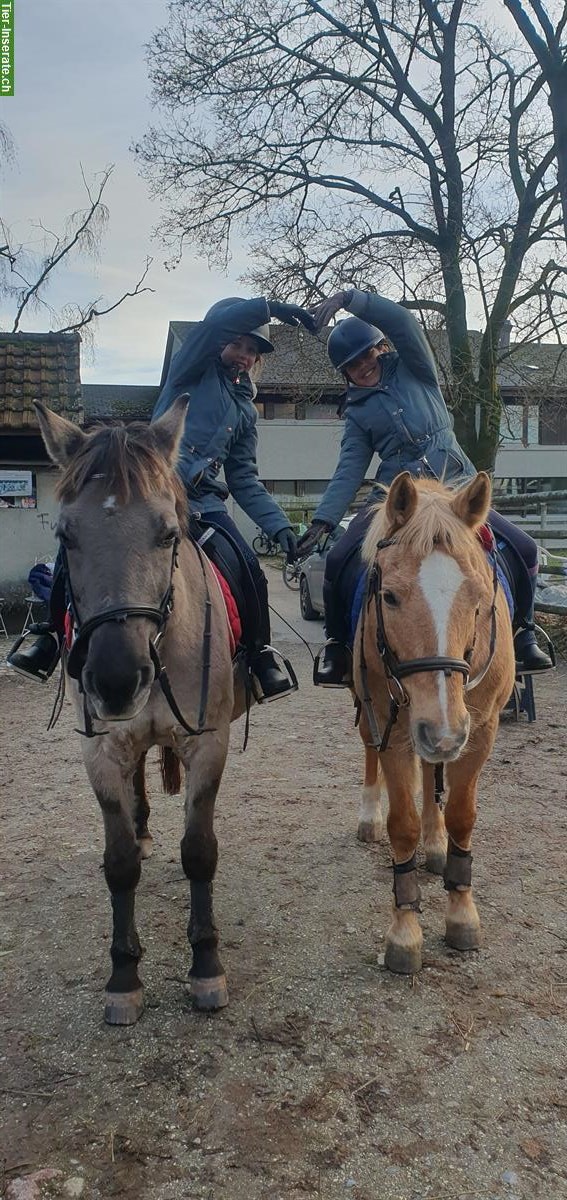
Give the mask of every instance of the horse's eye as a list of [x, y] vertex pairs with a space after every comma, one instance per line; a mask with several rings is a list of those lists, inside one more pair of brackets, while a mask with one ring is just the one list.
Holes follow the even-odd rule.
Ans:
[[395, 594], [391, 590], [386, 590], [383, 594], [383, 600], [388, 606], [393, 608], [398, 606], [399, 602]]
[[175, 542], [179, 540], [179, 531], [175, 528], [164, 533], [160, 539], [159, 544], [162, 547], [169, 547], [173, 546]]
[[68, 530], [62, 529], [57, 529], [56, 535], [62, 547], [67, 551], [72, 550], [77, 548], [77, 543]]

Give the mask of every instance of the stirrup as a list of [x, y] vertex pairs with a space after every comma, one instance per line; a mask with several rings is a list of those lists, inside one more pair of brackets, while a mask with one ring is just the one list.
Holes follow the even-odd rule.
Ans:
[[[352, 659], [352, 653], [348, 646], [336, 639], [329, 639], [317, 654], [314, 660], [313, 669], [313, 685], [319, 687], [343, 689], [353, 687]], [[321, 676], [321, 657], [325, 655], [326, 650], [332, 646], [340, 646], [344, 649], [346, 657], [346, 669], [340, 682], [326, 682]]]
[[538, 667], [532, 669], [523, 667], [522, 664], [516, 661], [515, 665], [516, 675], [516, 679], [531, 675], [535, 675], [555, 669], [556, 665], [556, 655], [553, 643], [546, 630], [534, 622], [519, 627], [514, 634], [514, 643], [517, 636], [523, 632], [529, 631], [536, 632], [543, 638], [546, 644], [544, 653], [548, 654], [551, 661], [551, 665]]
[[270, 651], [275, 657], [282, 664], [287, 674], [288, 687], [270, 696], [266, 696], [263, 691], [261, 683], [251, 666], [249, 666], [250, 680], [252, 693], [257, 704], [262, 704], [274, 702], [287, 696], [298, 690], [298, 680], [290, 661], [279, 651], [271, 645], [262, 646], [262, 651]]

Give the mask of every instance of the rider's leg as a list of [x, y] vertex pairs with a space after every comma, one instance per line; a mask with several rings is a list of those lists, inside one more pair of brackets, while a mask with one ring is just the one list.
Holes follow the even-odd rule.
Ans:
[[237, 545], [247, 565], [250, 578], [243, 578], [243, 590], [245, 594], [245, 611], [242, 615], [243, 631], [243, 640], [249, 654], [250, 667], [259, 684], [263, 699], [268, 700], [276, 699], [294, 690], [294, 686], [278, 661], [270, 644], [270, 624], [267, 581], [255, 554], [227, 512], [215, 512], [204, 516], [214, 526], [226, 531]]
[[318, 686], [347, 687], [352, 685], [352, 656], [348, 645], [350, 632], [347, 591], [347, 582], [357, 576], [360, 565], [360, 548], [375, 508], [367, 506], [356, 515], [345, 532], [327, 554], [323, 593], [327, 639], [314, 673], [314, 683]]
[[31, 625], [29, 635], [17, 640], [6, 661], [8, 665], [28, 678], [41, 682], [46, 682], [54, 672], [60, 657], [60, 648], [64, 633], [65, 609], [65, 588], [60, 551], [55, 562], [51, 593], [49, 603], [49, 620]]
[[502, 537], [514, 550], [519, 569], [516, 574], [516, 594], [515, 641], [516, 665], [518, 673], [550, 669], [553, 665], [550, 657], [538, 647], [534, 628], [535, 620], [534, 608], [538, 569], [538, 555], [536, 542], [523, 530], [519, 528], [501, 514], [491, 510], [488, 519], [497, 538]]

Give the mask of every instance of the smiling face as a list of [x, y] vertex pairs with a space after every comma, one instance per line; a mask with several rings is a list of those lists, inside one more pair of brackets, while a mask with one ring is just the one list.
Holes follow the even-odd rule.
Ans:
[[346, 364], [345, 373], [349, 381], [357, 387], [375, 387], [380, 381], [382, 373], [382, 365], [380, 360], [383, 354], [388, 353], [388, 344], [385, 340], [369, 348]]
[[226, 345], [220, 355], [223, 365], [229, 369], [234, 369], [238, 372], [249, 372], [259, 356], [258, 345], [255, 338], [248, 335], [241, 335]]

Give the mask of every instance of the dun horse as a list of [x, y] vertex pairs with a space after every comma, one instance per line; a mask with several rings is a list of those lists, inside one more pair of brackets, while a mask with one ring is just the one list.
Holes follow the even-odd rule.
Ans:
[[181, 845], [182, 866], [190, 882], [191, 912], [188, 934], [192, 949], [190, 991], [198, 1008], [221, 1008], [228, 1000], [212, 906], [212, 882], [217, 862], [217, 841], [213, 828], [214, 805], [226, 759], [235, 699], [226, 612], [212, 569], [194, 542], [184, 535], [187, 519], [185, 494], [173, 470], [186, 412], [186, 396], [150, 427], [139, 425], [101, 429], [87, 434], [37, 403], [38, 421], [49, 455], [64, 470], [57, 489], [61, 505], [58, 527], [75, 638], [67, 663], [84, 735], [81, 741], [86, 771], [102, 811], [105, 830], [104, 869], [113, 911], [112, 972], [106, 988], [105, 1019], [112, 1024], [133, 1024], [142, 1012], [143, 996], [137, 967], [142, 953], [133, 913], [142, 860], [150, 851], [144, 778], [144, 759], [151, 745], [163, 746], [164, 784], [179, 791], [179, 758], [185, 767], [186, 791], [185, 830]]
[[[380, 784], [383, 775], [389, 799], [387, 825], [393, 856], [394, 884], [393, 920], [387, 933], [385, 963], [393, 971], [412, 974], [421, 968], [423, 936], [416, 913], [421, 910], [415, 857], [422, 823], [427, 868], [443, 875], [448, 895], [445, 937], [450, 946], [464, 951], [479, 946], [480, 923], [471, 888], [471, 839], [475, 821], [477, 781], [495, 740], [500, 712], [513, 690], [514, 654], [508, 605], [478, 534], [488, 515], [491, 482], [483, 472], [455, 494], [436, 482], [414, 482], [407, 472], [397, 477], [372, 521], [362, 551], [370, 574], [354, 647], [355, 692], [360, 706], [360, 733], [365, 744], [366, 768], [358, 835], [362, 841], [377, 841], [381, 833]], [[439, 764], [445, 764], [446, 807], [444, 820], [438, 802], [442, 787]], [[423, 794], [422, 822], [415, 806], [421, 783]]]

